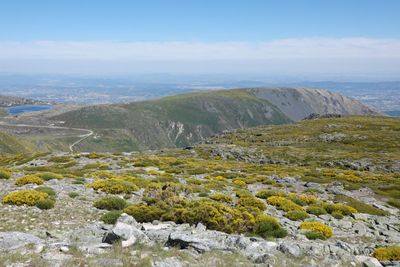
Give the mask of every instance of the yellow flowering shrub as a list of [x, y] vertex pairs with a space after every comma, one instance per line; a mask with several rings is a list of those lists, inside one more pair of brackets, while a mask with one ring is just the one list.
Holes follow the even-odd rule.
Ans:
[[19, 191], [11, 192], [3, 198], [3, 203], [8, 204], [12, 204], [20, 206], [21, 205], [25, 205], [32, 206], [36, 205], [37, 202], [48, 198], [48, 194], [43, 192], [41, 192], [34, 190], [21, 190]]
[[391, 246], [389, 247], [382, 247], [375, 249], [374, 253], [373, 254], [374, 257], [381, 261], [400, 261], [400, 246]]
[[354, 208], [344, 204], [334, 203], [336, 204], [330, 203], [325, 203], [324, 202], [323, 207], [327, 212], [331, 214], [335, 213], [339, 213], [345, 216], [347, 216], [357, 212], [358, 211]]
[[282, 210], [286, 212], [291, 211], [304, 211], [304, 209], [300, 206], [292, 201], [284, 197], [278, 196], [270, 196], [272, 197], [268, 197], [267, 202], [270, 205], [276, 206], [277, 208]]
[[332, 238], [333, 232], [332, 228], [320, 222], [304, 222], [300, 225], [300, 229], [303, 230], [314, 232], [322, 234], [325, 238], [330, 238], [331, 236]]
[[18, 179], [17, 179], [15, 184], [18, 186], [20, 186], [28, 184], [35, 184], [39, 185], [43, 184], [44, 180], [41, 178], [35, 175], [27, 175], [22, 177]]
[[128, 193], [139, 190], [139, 189], [135, 184], [119, 179], [109, 179], [105, 180], [98, 180], [86, 185], [90, 188], [108, 193], [115, 194]]
[[216, 193], [216, 194], [211, 195], [209, 198], [216, 201], [220, 202], [224, 202], [228, 203], [232, 202], [232, 197], [228, 195], [220, 193]]
[[231, 182], [234, 184], [240, 187], [247, 188], [247, 185], [245, 181], [241, 179], [235, 179]]
[[9, 179], [11, 176], [11, 171], [9, 169], [1, 168], [0, 169], [0, 179]]

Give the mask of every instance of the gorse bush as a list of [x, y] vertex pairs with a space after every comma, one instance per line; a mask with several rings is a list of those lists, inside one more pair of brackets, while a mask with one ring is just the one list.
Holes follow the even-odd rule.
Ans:
[[18, 205], [18, 206], [22, 205], [35, 206], [38, 201], [43, 200], [48, 198], [48, 194], [43, 192], [41, 192], [34, 190], [21, 190], [19, 191], [11, 192], [3, 198], [3, 203], [7, 204], [11, 204]]
[[47, 199], [41, 199], [37, 201], [35, 205], [40, 209], [45, 210], [53, 208], [55, 204], [55, 201], [49, 198], [45, 198]]
[[9, 169], [1, 168], [0, 169], [0, 179], [9, 179], [11, 176], [11, 171]]
[[228, 195], [219, 193], [215, 194], [212, 195], [208, 197], [211, 199], [219, 202], [224, 202], [228, 203], [232, 202], [232, 197]]
[[101, 216], [100, 219], [102, 221], [107, 224], [115, 224], [122, 213], [121, 211], [115, 210], [111, 210], [113, 211], [109, 211]]
[[131, 205], [125, 208], [124, 212], [134, 217], [136, 221], [141, 222], [151, 222], [155, 220], [160, 220], [162, 215], [164, 214], [164, 211], [160, 208], [156, 206], [151, 206], [144, 204], [134, 204], [136, 205]]
[[400, 246], [390, 246], [388, 247], [382, 247], [375, 249], [374, 253], [373, 254], [374, 257], [381, 261], [400, 261]]
[[109, 197], [104, 197], [99, 199], [94, 202], [93, 206], [99, 209], [112, 210], [122, 210], [126, 207], [127, 203], [126, 200], [116, 196], [107, 196]]
[[42, 173], [38, 175], [41, 178], [46, 181], [48, 181], [54, 179], [63, 179], [63, 176], [60, 174], [58, 174], [50, 172], [44, 172], [46, 173]]
[[320, 222], [302, 222], [299, 228], [302, 230], [304, 230], [318, 233], [322, 234], [325, 238], [329, 238], [332, 237], [333, 233], [333, 229], [328, 226]]
[[264, 238], [274, 237], [277, 238], [282, 238], [286, 236], [287, 235], [287, 231], [281, 227], [281, 226], [278, 221], [274, 218], [270, 216], [264, 214], [260, 214], [256, 219], [255, 225], [254, 228], [254, 233]]
[[290, 211], [285, 214], [285, 217], [289, 218], [291, 220], [296, 221], [303, 220], [309, 217], [309, 215], [304, 211]]
[[277, 208], [282, 210], [286, 212], [291, 211], [304, 211], [304, 209], [299, 205], [288, 199], [284, 197], [278, 196], [272, 196], [267, 199], [267, 203], [271, 205], [276, 206]]
[[253, 207], [257, 208], [261, 211], [264, 211], [266, 208], [266, 206], [264, 202], [252, 196], [242, 196], [244, 197], [240, 197], [237, 203], [238, 206], [241, 207]]
[[318, 215], [328, 214], [327, 213], [327, 212], [322, 206], [315, 204], [313, 205], [311, 205], [307, 207], [307, 210], [306, 208], [307, 213], [311, 214], [319, 216]]
[[350, 197], [342, 195], [338, 195], [334, 197], [336, 201], [342, 201], [346, 203], [349, 206], [357, 210], [357, 212], [363, 213], [380, 216], [384, 216], [387, 215], [387, 212], [369, 205], [363, 202], [362, 202]]
[[139, 188], [134, 184], [130, 182], [120, 179], [108, 179], [106, 180], [99, 180], [95, 181], [92, 183], [87, 185], [88, 187], [101, 191], [112, 194], [131, 193], [131, 192], [139, 190]]
[[329, 213], [333, 215], [333, 213], [338, 214], [340, 213], [341, 214], [344, 216], [348, 216], [354, 213], [357, 213], [357, 210], [352, 207], [349, 206], [344, 204], [337, 204], [327, 203], [323, 203], [322, 207]]
[[44, 183], [44, 180], [39, 177], [35, 175], [26, 175], [16, 180], [15, 184], [18, 186], [20, 186], [28, 184], [35, 184], [40, 185]]
[[48, 194], [49, 197], [54, 197], [56, 196], [56, 192], [51, 188], [49, 187], [42, 186], [35, 188], [36, 191], [43, 192], [47, 194]]
[[270, 190], [261, 190], [263, 191], [259, 191], [255, 196], [262, 199], [267, 199], [272, 196], [279, 196], [284, 197], [286, 194], [282, 192], [278, 191]]

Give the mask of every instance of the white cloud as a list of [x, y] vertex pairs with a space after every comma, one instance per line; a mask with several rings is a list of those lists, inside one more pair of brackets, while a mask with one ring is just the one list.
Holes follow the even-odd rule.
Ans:
[[302, 39], [286, 39], [267, 42], [250, 43], [246, 42], [217, 42], [213, 43], [197, 42], [130, 42], [108, 41], [101, 42], [51, 41], [7, 42], [0, 42], [0, 71], [28, 71], [87, 72], [91, 73], [112, 71], [121, 72], [137, 71], [141, 69], [147, 71], [208, 71], [259, 71], [267, 71], [276, 70], [293, 72], [322, 71], [328, 72], [337, 71], [387, 71], [398, 72], [400, 65], [400, 40], [394, 39], [344, 38], [304, 38]]

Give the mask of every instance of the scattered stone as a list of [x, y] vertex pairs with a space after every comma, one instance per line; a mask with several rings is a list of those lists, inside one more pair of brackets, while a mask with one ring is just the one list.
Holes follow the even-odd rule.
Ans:
[[33, 235], [25, 233], [17, 232], [0, 232], [0, 252], [1, 250], [8, 251], [18, 249], [24, 247], [28, 245], [39, 245], [43, 243], [43, 240]]

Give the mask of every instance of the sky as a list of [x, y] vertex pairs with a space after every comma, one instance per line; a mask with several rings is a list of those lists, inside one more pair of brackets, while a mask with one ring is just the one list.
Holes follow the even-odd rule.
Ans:
[[0, 0], [0, 72], [33, 73], [98, 74], [181, 73], [249, 73], [283, 75], [308, 75], [317, 77], [342, 74], [360, 76], [374, 75], [383, 79], [400, 77], [400, 1], [396, 0], [207, 0], [107, 0], [47, 0]]

